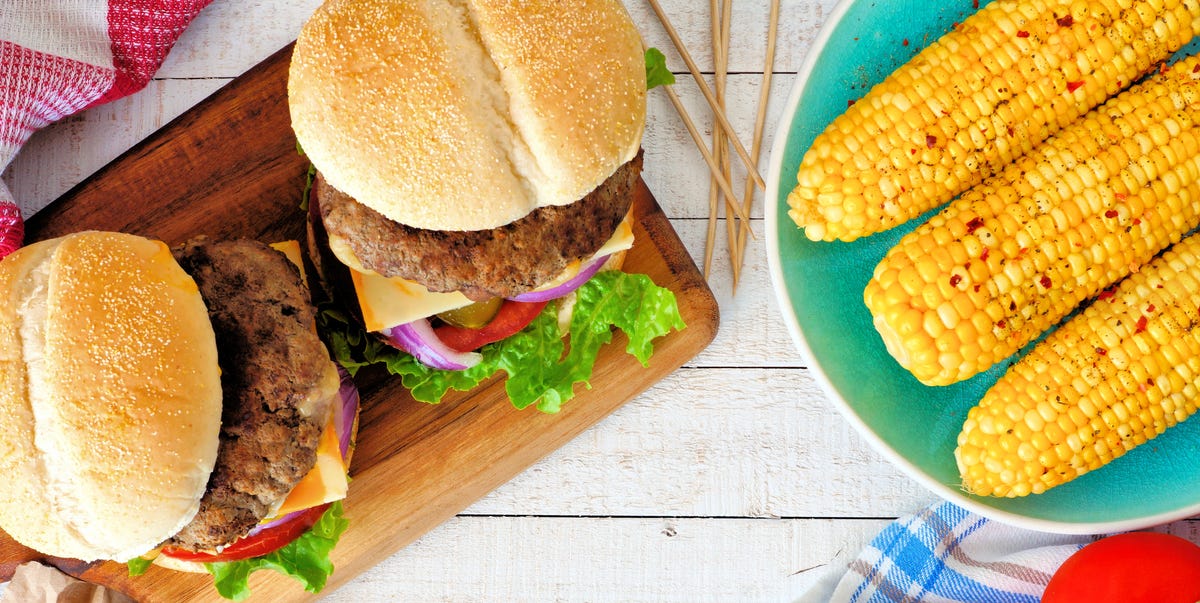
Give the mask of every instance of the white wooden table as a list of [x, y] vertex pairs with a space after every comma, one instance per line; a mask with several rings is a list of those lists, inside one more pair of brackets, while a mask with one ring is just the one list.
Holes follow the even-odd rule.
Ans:
[[[717, 340], [693, 361], [592, 429], [455, 518], [329, 596], [329, 601], [774, 601], [795, 599], [821, 571], [820, 567], [846, 562], [890, 519], [930, 502], [934, 497], [872, 451], [825, 399], [783, 325], [769, 280], [760, 195], [752, 217], [758, 240], [751, 242], [741, 285], [734, 294], [721, 239], [712, 282], [723, 319]], [[216, 0], [198, 16], [148, 87], [136, 95], [69, 118], [36, 134], [2, 177], [29, 216], [143, 138], [291, 40], [319, 0]], [[709, 174], [676, 113], [660, 90], [651, 94], [646, 138], [646, 181], [696, 259], [704, 254]], [[730, 118], [748, 145], [756, 112], [769, 2], [754, 0], [735, 3], [728, 100]], [[836, 0], [784, 0], [765, 148], [774, 142], [773, 130], [799, 67]], [[662, 0], [663, 6], [703, 70], [711, 70], [709, 3], [692, 0]], [[665, 51], [673, 71], [686, 69], [645, 0], [625, 0], [648, 43]], [[712, 122], [696, 84], [683, 72], [675, 88], [704, 130]]]

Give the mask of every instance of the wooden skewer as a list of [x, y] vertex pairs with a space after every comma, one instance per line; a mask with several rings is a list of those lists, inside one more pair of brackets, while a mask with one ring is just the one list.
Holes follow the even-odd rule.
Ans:
[[[716, 184], [716, 173], [708, 175], [708, 234], [704, 241], [704, 280], [712, 280], [713, 262], [713, 251], [716, 245], [716, 222], [721, 212], [720, 205], [721, 198], [720, 190]], [[713, 133], [713, 155], [720, 172], [725, 174], [725, 155], [721, 153], [721, 130], [714, 126]], [[720, 0], [708, 0], [708, 11], [713, 20], [711, 27], [713, 34], [713, 61], [718, 63], [719, 59], [720, 48], [716, 39], [716, 13], [716, 3]]]
[[[710, 279], [713, 255], [717, 236], [717, 225], [720, 213], [720, 197], [715, 174], [710, 176], [708, 225], [704, 261], [704, 274], [706, 279]], [[722, 41], [721, 37], [719, 0], [710, 0], [710, 18], [711, 46], [715, 65], [718, 75], [720, 71], [722, 53], [721, 48]], [[721, 172], [728, 180], [731, 176], [727, 158], [727, 149], [720, 128], [714, 128], [712, 132], [711, 151]], [[718, 100], [723, 100], [724, 84], [719, 75], [716, 78], [716, 88]], [[729, 250], [731, 254], [736, 248], [736, 238]], [[727, 213], [726, 224], [731, 223]]]
[[[752, 157], [756, 162], [760, 156], [763, 134], [772, 78], [774, 58], [776, 47], [780, 7], [780, 0], [772, 0], [769, 21], [767, 41], [757, 115], [755, 125], [755, 131], [752, 143]], [[737, 255], [739, 262], [743, 260], [748, 236], [754, 237], [749, 221], [743, 221], [738, 236], [737, 246], [738, 250]], [[743, 213], [751, 214], [754, 191], [753, 187], [748, 181], [745, 190]], [[765, 200], [764, 202], [773, 202], [773, 200]]]
[[[708, 175], [708, 237], [704, 238], [704, 280], [712, 280], [713, 262], [713, 251], [716, 245], [716, 222], [721, 212], [720, 205], [720, 190], [716, 184], [716, 173]], [[721, 153], [721, 131], [718, 126], [713, 128], [713, 145], [712, 152], [720, 173], [725, 174], [725, 155]], [[708, 0], [709, 13], [716, 17], [716, 0]], [[717, 61], [716, 56], [721, 50], [716, 46], [716, 38], [713, 37], [713, 60]], [[717, 29], [713, 29], [714, 35]], [[714, 19], [713, 25], [717, 24]]]
[[[719, 106], [723, 112], [727, 108], [726, 101], [728, 62], [729, 56], [731, 14], [732, 0], [713, 0], [712, 8], [713, 14], [714, 65], [715, 69], [714, 79]], [[733, 214], [734, 207], [726, 206], [726, 233], [730, 264], [732, 272], [732, 291], [735, 292], [740, 278], [741, 263], [737, 253], [738, 223]], [[719, 160], [726, 179], [732, 179], [730, 155], [724, 136], [721, 135]], [[718, 138], [715, 133], [719, 130], [714, 129], [714, 143]]]
[[749, 154], [738, 138], [732, 126], [721, 109], [712, 90], [704, 79], [702, 74], [660, 6], [658, 0], [648, 0], [676, 49], [683, 59], [713, 112], [716, 120], [722, 128], [745, 165], [748, 175], [759, 188], [765, 190], [765, 182], [757, 172], [756, 163], [752, 161]]
[[711, 276], [711, 269], [714, 252], [714, 244], [716, 235], [720, 190], [717, 188], [714, 176], [713, 184], [710, 188], [709, 201], [709, 214], [707, 224], [707, 234], [702, 269], [705, 279], [708, 280]]
[[737, 216], [741, 219], [747, 219], [741, 208], [728, 180], [720, 170], [713, 156], [695, 125], [691, 119], [678, 96], [670, 86], [664, 86], [663, 89], [681, 117], [686, 127], [709, 167], [727, 201], [733, 204]]

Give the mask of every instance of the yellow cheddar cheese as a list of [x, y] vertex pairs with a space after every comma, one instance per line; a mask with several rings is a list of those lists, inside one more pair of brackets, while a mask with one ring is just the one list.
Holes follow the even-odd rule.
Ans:
[[347, 468], [344, 464], [334, 423], [334, 413], [331, 413], [330, 418], [322, 434], [317, 451], [317, 461], [313, 468], [293, 489], [274, 516], [279, 517], [289, 513], [345, 498], [348, 488]]

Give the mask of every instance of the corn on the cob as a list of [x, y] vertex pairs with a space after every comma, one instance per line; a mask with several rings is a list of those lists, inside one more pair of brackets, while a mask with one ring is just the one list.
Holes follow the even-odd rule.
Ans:
[[1119, 95], [962, 196], [904, 238], [882, 259], [865, 289], [864, 299], [891, 354], [916, 377], [928, 385], [944, 385], [965, 379], [1010, 356], [1071, 312], [1077, 305], [1113, 284], [1200, 223], [1200, 57], [1190, 57]]
[[956, 457], [966, 490], [980, 495], [1017, 496], [1040, 492], [1098, 468], [1195, 413], [1200, 396], [1200, 235], [1180, 242], [1065, 323], [1010, 369], [968, 414], [957, 442]]
[[820, 134], [802, 159], [795, 188], [789, 196], [790, 215], [811, 240], [851, 240], [896, 226], [945, 202], [984, 179], [1150, 70], [1200, 32], [1200, 0], [995, 0], [921, 52], [852, 105]]

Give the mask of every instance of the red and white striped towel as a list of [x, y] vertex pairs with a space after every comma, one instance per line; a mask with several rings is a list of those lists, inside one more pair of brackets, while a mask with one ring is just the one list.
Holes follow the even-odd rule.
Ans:
[[[0, 4], [0, 173], [6, 168], [32, 133], [48, 124], [86, 108], [117, 99], [142, 89], [154, 74], [181, 33], [209, 0], [3, 0]], [[22, 245], [24, 229], [20, 209], [5, 186], [0, 181], [0, 258]]]

